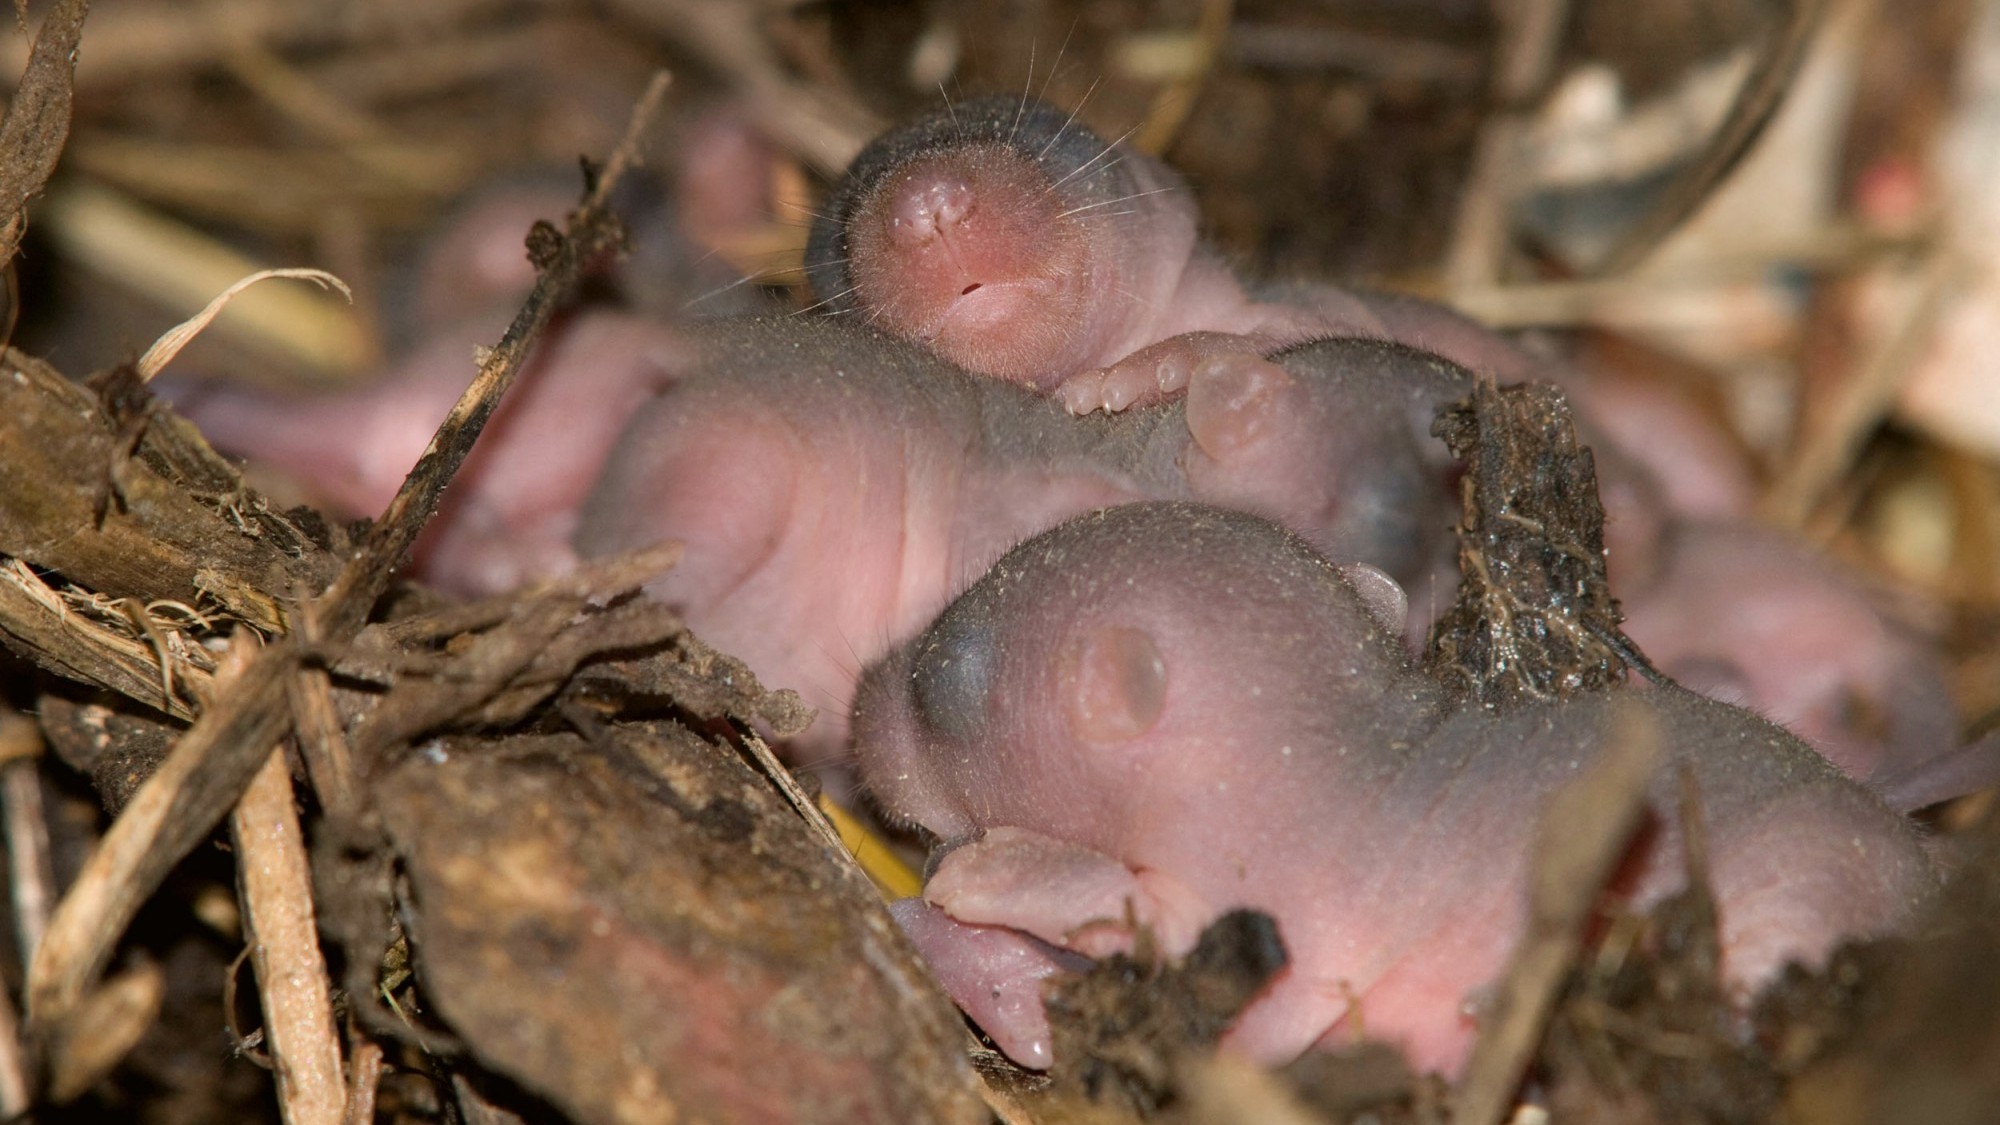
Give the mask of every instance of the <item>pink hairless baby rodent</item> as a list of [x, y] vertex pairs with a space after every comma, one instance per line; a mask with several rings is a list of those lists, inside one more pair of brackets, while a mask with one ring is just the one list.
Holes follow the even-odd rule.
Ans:
[[[1106, 498], [1197, 498], [1277, 518], [1333, 557], [1381, 567], [1412, 594], [1414, 633], [1451, 594], [1449, 459], [1427, 433], [1431, 413], [1469, 385], [1456, 365], [1396, 343], [1312, 342], [1268, 353], [1243, 334], [1178, 338], [1190, 377], [1168, 402], [1072, 418], [1016, 384], [982, 392], [962, 370], [850, 324], [765, 321], [702, 330], [588, 309], [556, 324], [451, 491], [418, 552], [419, 574], [454, 593], [487, 594], [573, 564], [577, 532], [593, 553], [670, 536], [691, 549], [675, 599], [716, 643], [741, 651], [775, 685], [801, 687], [828, 715], [810, 740], [831, 747], [858, 668], [902, 637], [1014, 541]], [[1801, 544], [1764, 532], [1740, 568], [1704, 566], [1698, 546], [1717, 537], [1683, 529], [1666, 501], [1676, 490], [1600, 441], [1615, 592], [1628, 601], [1638, 639], [1691, 681], [1793, 724], [1859, 777], [1922, 775], [1927, 759], [1951, 750], [1951, 716], [1935, 661], [1864, 599], [1853, 582]], [[221, 446], [298, 474], [341, 515], [379, 512], [472, 371], [473, 348], [498, 336], [497, 320], [440, 326], [373, 389], [341, 398], [292, 400], [223, 389], [188, 405]], [[1008, 100], [1006, 115], [983, 101], [905, 131], [862, 160], [837, 198], [852, 201], [871, 172], [915, 152], [947, 151], [983, 128], [1003, 139], [1039, 138], [1033, 156], [1088, 169], [1060, 187], [1133, 172], [1151, 159], [1103, 143], [1045, 107]], [[1358, 336], [1388, 336], [1516, 374], [1528, 361], [1503, 339], [1425, 302], [1296, 286], [1264, 304], [1371, 311], [1343, 322]], [[833, 523], [775, 502], [722, 512], [656, 498], [790, 481], [794, 463], [801, 479], [900, 517]], [[1144, 196], [1145, 211], [1105, 216], [1121, 233], [1203, 274], [1220, 268], [1203, 252], [1176, 248], [1194, 223], [1189, 197], [1178, 191]], [[924, 566], [869, 545], [903, 541], [903, 525], [922, 528], [988, 520], [977, 550], [959, 547]], [[784, 432], [791, 452], [755, 473], [735, 456], [730, 436]], [[1031, 468], [994, 470], [990, 459], [1006, 449], [1070, 450], [1053, 486]], [[795, 608], [760, 623], [743, 591], [778, 589], [791, 581], [801, 594], [768, 603]], [[840, 601], [806, 598], [824, 559], [845, 559]], [[796, 551], [765, 557], [743, 536], [757, 517]], [[929, 479], [986, 481], [986, 491], [937, 502]], [[1033, 304], [1001, 303], [981, 333], [1005, 333]], [[697, 585], [696, 572], [741, 565], [743, 585]], [[445, 258], [462, 257], [484, 243], [447, 233], [436, 241]], [[927, 383], [950, 410], [900, 403]], [[812, 604], [843, 606], [838, 626], [811, 623]], [[1227, 327], [1255, 327], [1259, 303], [1219, 304], [1248, 314]], [[440, 261], [431, 274], [484, 274]], [[906, 424], [920, 433], [901, 443], [883, 440]], [[1812, 644], [1774, 645], [1771, 638], [1821, 636]], [[1769, 588], [1781, 596], [1746, 600], [1743, 591]], [[476, 206], [465, 221], [490, 231]], [[1118, 239], [1092, 251], [1128, 253]], [[839, 410], [818, 405], [837, 387]], [[885, 481], [917, 482], [890, 495]], [[773, 639], [797, 627], [799, 643]]]
[[[1918, 633], [1893, 621], [1853, 577], [1800, 541], [1741, 523], [1753, 491], [1747, 459], [1691, 403], [1657, 385], [1601, 377], [1531, 356], [1507, 339], [1431, 301], [1312, 283], [1255, 288], [1243, 285], [1195, 237], [1195, 201], [1170, 169], [1144, 154], [1102, 139], [1059, 110], [1019, 97], [993, 96], [941, 109], [878, 138], [843, 178], [814, 229], [808, 272], [824, 306], [926, 344], [977, 373], [1017, 380], [1054, 395], [1074, 412], [1115, 411], [1176, 398], [1233, 402], [1245, 426], [1215, 429], [1209, 446], [1286, 415], [1289, 391], [1282, 365], [1260, 362], [1300, 340], [1345, 335], [1396, 341], [1502, 380], [1552, 379], [1573, 395], [1598, 456], [1614, 590], [1632, 608], [1632, 635], [1693, 683], [1788, 723], [1859, 778], [1923, 770], [1925, 761], [1952, 750], [1954, 718], [1939, 665]], [[1194, 495], [1272, 515], [1340, 557], [1382, 563], [1382, 554], [1348, 556], [1313, 534], [1309, 517], [1267, 503], [1289, 491], [1316, 497], [1316, 485], [1285, 476], [1315, 462], [1288, 456], [1241, 492], [1232, 481]], [[1049, 246], [1064, 245], [1066, 286], [1027, 285], [1005, 299], [990, 294], [982, 253], [995, 241], [1012, 248], [1009, 269], [1025, 271]], [[1039, 207], [1074, 212], [1073, 230], [1045, 216], [1035, 239], [1015, 242], [975, 218], [990, 209], [1012, 215], [1023, 192]], [[946, 181], [954, 204], [924, 225], [921, 238], [884, 236], [883, 218]], [[1341, 479], [1356, 503], [1430, 494], [1429, 489], [1372, 485], [1359, 457]], [[1456, 578], [1449, 567], [1431, 575], [1389, 565], [1425, 608], [1449, 596]], [[1346, 441], [1359, 427], [1334, 425], [1319, 438]], [[1022, 340], [1045, 341], [1052, 329], [1064, 347], [1016, 348]], [[1731, 556], [1724, 566], [1702, 557], [1709, 543]], [[1064, 293], [1060, 316], [1045, 293]]]
[[[881, 136], [865, 149], [835, 188], [812, 232], [807, 254], [807, 272], [820, 306], [918, 341], [971, 371], [1054, 392], [1070, 378], [1186, 332], [1258, 333], [1273, 348], [1330, 329], [1346, 335], [1390, 335], [1362, 303], [1351, 301], [1348, 320], [1330, 307], [1307, 317], [1291, 306], [1253, 302], [1232, 273], [1197, 240], [1195, 210], [1178, 175], [1151, 156], [1103, 141], [1068, 114], [1034, 99], [987, 95], [952, 105]], [[1162, 397], [1135, 387], [1118, 406]]]
[[687, 544], [683, 560], [651, 592], [682, 609], [697, 632], [746, 661], [767, 683], [800, 689], [823, 715], [805, 740], [818, 752], [837, 748], [859, 670], [918, 629], [1015, 542], [1091, 508], [1149, 498], [1201, 497], [1249, 508], [1301, 527], [1326, 551], [1417, 581], [1447, 561], [1451, 497], [1442, 479], [1443, 448], [1426, 436], [1431, 400], [1462, 384], [1465, 374], [1434, 357], [1368, 341], [1328, 341], [1255, 365], [1260, 394], [1187, 400], [1112, 416], [1072, 417], [1051, 400], [1006, 382], [973, 377], [902, 341], [843, 324], [794, 319], [719, 323], [688, 330], [699, 358], [671, 387], [637, 411], [582, 514], [577, 547], [594, 556], [670, 538]]
[[1473, 322], [1434, 303], [1319, 284], [1296, 284], [1253, 293], [1198, 236], [1195, 202], [1177, 173], [1150, 155], [1100, 137], [1069, 114], [1036, 99], [994, 94], [947, 105], [877, 138], [859, 155], [831, 193], [812, 230], [805, 263], [818, 308], [918, 341], [969, 370], [1055, 393], [1076, 413], [1151, 403], [1180, 392], [1204, 357], [1234, 352], [1263, 353], [1319, 336], [1352, 336], [1398, 341], [1440, 355], [1476, 372], [1517, 380], [1537, 372], [1532, 359]]
[[1642, 908], [1684, 883], [1671, 767], [1685, 766], [1697, 782], [1720, 916], [1725, 978], [1748, 990], [1792, 959], [1818, 961], [1844, 936], [1884, 933], [1907, 919], [1934, 880], [1912, 827], [1790, 735], [1751, 714], [1672, 687], [1623, 688], [1505, 711], [1453, 706], [1406, 662], [1383, 607], [1295, 535], [1243, 513], [1173, 503], [1131, 505], [1078, 518], [1013, 550], [919, 636], [864, 678], [854, 728], [865, 782], [894, 817], [925, 828], [941, 842], [920, 905], [898, 910], [950, 991], [1010, 1055], [1033, 1066], [1050, 1062], [1037, 981], [1068, 962], [1130, 946], [1135, 920], [1177, 956], [1223, 911], [1248, 905], [1274, 916], [1291, 961], [1233, 1026], [1224, 1044], [1269, 1063], [1365, 1032], [1403, 1044], [1418, 1065], [1456, 1071], [1478, 1026], [1480, 1000], [1524, 926], [1529, 845], [1543, 803], [1606, 748], [1619, 708], [1637, 709], [1656, 725], [1670, 759], [1652, 794], [1653, 826], [1640, 837], [1620, 885], [1629, 905]]
[[[1070, 416], [1047, 398], [996, 380], [977, 379], [902, 342], [844, 325], [794, 320], [721, 322], [676, 330], [612, 313], [584, 313], [557, 327], [454, 485], [419, 550], [419, 573], [452, 592], [485, 595], [569, 567], [576, 557], [677, 538], [688, 546], [683, 566], [658, 587], [706, 638], [745, 659], [770, 684], [800, 689], [823, 712], [805, 753], [835, 750], [858, 669], [913, 631], [1012, 543], [1100, 503], [1190, 497], [1247, 509], [1292, 526], [1329, 556], [1379, 567], [1412, 593], [1414, 638], [1452, 593], [1450, 459], [1427, 433], [1431, 414], [1470, 386], [1459, 368], [1393, 343], [1323, 340], [1265, 358], [1226, 355], [1185, 399], [1113, 415]], [[1620, 586], [1646, 643], [1668, 669], [1732, 700], [1758, 702], [1811, 735], [1856, 776], [1922, 776], [1925, 761], [1952, 750], [1951, 719], [1934, 658], [1877, 616], [1847, 580], [1803, 548], [1769, 532], [1735, 532], [1758, 545], [1733, 567], [1681, 555], [1722, 533], [1693, 529], [1664, 535], [1660, 574]], [[220, 444], [300, 475], [349, 515], [379, 511], [460, 389], [476, 333], [447, 333], [405, 362], [404, 372], [365, 394], [307, 404], [223, 391], [195, 403], [191, 412]], [[1791, 621], [1850, 622], [1819, 642], [1784, 645]]]

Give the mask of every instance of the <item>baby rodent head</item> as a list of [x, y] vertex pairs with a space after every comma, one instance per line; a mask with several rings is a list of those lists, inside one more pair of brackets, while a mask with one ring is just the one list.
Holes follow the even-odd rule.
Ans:
[[1004, 557], [924, 632], [863, 678], [854, 725], [864, 779], [889, 812], [949, 839], [1008, 824], [1118, 852], [1148, 823], [1178, 820], [1219, 789], [1252, 800], [1274, 773], [1270, 756], [1299, 754], [1285, 769], [1306, 768], [1313, 748], [1369, 742], [1384, 724], [1405, 670], [1391, 624], [1378, 619], [1386, 599], [1360, 594], [1341, 571], [1277, 525], [1245, 513], [1184, 503], [1144, 503], [1099, 510], [1031, 539]]
[[1132, 264], [1155, 252], [1186, 258], [1194, 230], [1185, 199], [1161, 200], [1179, 189], [1179, 179], [1150, 157], [1108, 143], [1053, 106], [1016, 96], [985, 96], [949, 106], [880, 136], [860, 154], [832, 193], [810, 236], [805, 264], [814, 297], [828, 312], [857, 314], [889, 332], [918, 340], [970, 371], [1047, 388], [1075, 369], [1093, 364], [1087, 354], [1127, 299], [1151, 300], [1141, 289], [1155, 273], [1163, 286], [1178, 279], [1178, 270], [1136, 271]]

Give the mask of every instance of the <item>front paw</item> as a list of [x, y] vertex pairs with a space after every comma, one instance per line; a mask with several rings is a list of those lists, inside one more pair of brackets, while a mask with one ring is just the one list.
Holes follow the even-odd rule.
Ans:
[[1258, 355], [1266, 345], [1252, 336], [1212, 332], [1194, 332], [1176, 336], [1139, 350], [1109, 366], [1073, 375], [1056, 390], [1056, 396], [1072, 414], [1081, 415], [1096, 411], [1117, 412], [1137, 406], [1146, 406], [1169, 400], [1183, 393], [1204, 363], [1219, 356]]
[[1120, 923], [1145, 911], [1146, 897], [1135, 874], [1117, 859], [1083, 846], [1017, 827], [997, 827], [943, 855], [923, 888], [925, 900], [963, 923], [1006, 926], [1028, 932], [1053, 945], [1070, 946], [1075, 934], [1098, 931], [1105, 923]]

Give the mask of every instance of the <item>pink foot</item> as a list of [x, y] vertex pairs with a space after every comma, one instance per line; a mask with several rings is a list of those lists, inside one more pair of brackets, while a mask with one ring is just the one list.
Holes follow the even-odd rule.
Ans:
[[1029, 1069], [1046, 1070], [1053, 1061], [1052, 1039], [1041, 995], [1042, 981], [1059, 972], [1080, 972], [1089, 968], [1087, 959], [1049, 946], [1024, 933], [1002, 927], [974, 926], [961, 923], [919, 899], [903, 899], [891, 905], [890, 911], [950, 996], [1010, 1058]]
[[1063, 383], [1055, 392], [1070, 413], [1080, 415], [1099, 410], [1114, 412], [1169, 400], [1183, 392], [1200, 366], [1212, 358], [1228, 356], [1257, 357], [1266, 347], [1266, 342], [1251, 336], [1212, 332], [1196, 332], [1175, 336], [1133, 353], [1107, 367], [1078, 373]]
[[1209, 460], [1221, 468], [1253, 456], [1282, 427], [1302, 389], [1285, 369], [1254, 354], [1226, 353], [1208, 356], [1194, 369], [1188, 381], [1186, 420], [1196, 448]]

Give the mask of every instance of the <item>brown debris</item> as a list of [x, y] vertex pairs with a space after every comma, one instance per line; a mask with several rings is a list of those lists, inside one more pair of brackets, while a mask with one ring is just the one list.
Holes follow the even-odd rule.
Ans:
[[39, 361], [9, 350], [0, 361], [0, 475], [11, 481], [36, 481], [37, 487], [0, 489], [0, 544], [8, 554], [114, 598], [203, 598], [265, 631], [281, 631], [287, 622], [270, 592], [316, 587], [332, 576], [334, 563], [307, 536], [245, 491], [236, 472], [212, 452], [186, 424], [135, 406], [114, 380], [107, 397], [71, 383]]
[[47, 1077], [43, 1095], [58, 1104], [74, 1100], [108, 1075], [157, 1021], [166, 984], [160, 966], [146, 963], [108, 979], [82, 1002], [65, 1012], [62, 1019], [42, 1025], [39, 1036], [46, 1052]]
[[1556, 793], [1543, 813], [1536, 841], [1527, 929], [1499, 982], [1461, 1086], [1454, 1119], [1459, 1125], [1498, 1125], [1513, 1103], [1515, 1093], [1542, 1039], [1546, 1019], [1559, 988], [1582, 947], [1597, 900], [1642, 822], [1647, 790], [1665, 750], [1650, 714], [1635, 705], [1621, 712], [1612, 748], [1583, 774]]
[[318, 942], [308, 857], [294, 800], [294, 791], [282, 751], [274, 749], [231, 815], [232, 837], [241, 856], [239, 870], [244, 925], [265, 1013], [265, 1040], [270, 1049], [278, 1097], [288, 1125], [339, 1125], [347, 1096], [325, 964]]
[[1056, 1099], [1071, 1099], [1121, 1112], [1149, 1115], [1176, 1098], [1183, 1058], [1210, 1052], [1235, 1016], [1288, 960], [1271, 918], [1253, 910], [1234, 910], [1213, 921], [1187, 956], [1176, 963], [1161, 963], [1145, 940], [1133, 954], [1104, 957], [1084, 975], [1054, 978], [1044, 989], [1058, 1065], [1051, 1072]]
[[[59, 1025], [109, 957], [113, 944], [140, 904], [170, 868], [227, 813], [290, 722], [283, 705], [290, 674], [302, 654], [282, 641], [261, 651], [228, 692], [212, 702], [112, 828], [53, 919], [30, 976], [28, 1017]], [[304, 631], [327, 644], [339, 644], [358, 631], [402, 560], [525, 357], [528, 346], [552, 314], [557, 297], [575, 284], [589, 258], [618, 238], [618, 227], [604, 209], [605, 195], [632, 158], [635, 141], [628, 138], [595, 185], [528, 302], [489, 356], [380, 520], [321, 597], [305, 609], [311, 621]], [[634, 136], [665, 94], [664, 75], [635, 112]], [[0, 536], [0, 548], [17, 551], [13, 533]], [[21, 532], [33, 543], [32, 523]]]
[[[404, 914], [426, 992], [475, 1054], [582, 1120], [635, 1122], [721, 1119], [802, 1122], [968, 1122], [979, 1116], [963, 1061], [950, 1050], [958, 1018], [934, 990], [922, 986], [913, 956], [877, 900], [828, 892], [853, 884], [764, 782], [731, 752], [670, 725], [607, 729], [600, 737], [528, 736], [487, 743], [452, 737], [433, 742], [380, 779], [370, 799], [409, 882]], [[898, 965], [889, 975], [865, 968]]]
[[90, 779], [109, 815], [119, 815], [144, 781], [156, 771], [184, 727], [163, 721], [157, 713], [135, 706], [129, 696], [71, 691], [70, 685], [55, 684], [38, 699], [43, 732], [57, 758]]
[[1336, 1051], [1322, 1050], [1312, 1052], [1284, 1069], [1281, 1075], [1294, 1088], [1297, 1100], [1333, 1123], [1379, 1122], [1386, 1125], [1434, 1125], [1445, 1120], [1445, 1082], [1434, 1074], [1420, 1077], [1413, 1073], [1398, 1048], [1377, 1041], [1365, 1041]]
[[1425, 662], [1448, 686], [1494, 708], [1603, 690], [1622, 679], [1630, 650], [1616, 632], [1621, 616], [1607, 584], [1603, 546], [1603, 514], [1591, 451], [1580, 445], [1562, 392], [1543, 383], [1504, 388], [1482, 379], [1471, 398], [1442, 411], [1432, 429], [1464, 464], [1459, 561], [1463, 577], [1457, 601], [1433, 624]]
[[34, 41], [24, 73], [15, 86], [4, 118], [0, 118], [0, 269], [11, 264], [26, 225], [26, 204], [42, 191], [64, 149], [70, 126], [74, 72], [88, 0], [58, 0], [44, 17]]
[[1761, 1044], [1742, 1039], [1738, 1007], [1723, 985], [1717, 907], [1710, 890], [1698, 792], [1684, 774], [1679, 820], [1687, 848], [1687, 888], [1656, 905], [1644, 919], [1614, 919], [1591, 957], [1574, 972], [1541, 1052], [1552, 1112], [1564, 1120], [1757, 1122], [1770, 1120], [1776, 1108], [1777, 1074]]
[[1862, 944], [1843, 951], [1819, 975], [1789, 971], [1762, 1001], [1757, 1012], [1761, 1034], [1792, 1081], [1783, 1096], [1787, 1113], [1795, 1120], [1834, 1125], [1882, 1121], [1917, 1121], [1957, 1125], [1989, 1120], [2000, 1093], [2000, 978], [1991, 969], [2000, 952], [2000, 822], [1989, 805], [1984, 817], [1950, 845], [1959, 866], [1927, 923], [1913, 939]]

